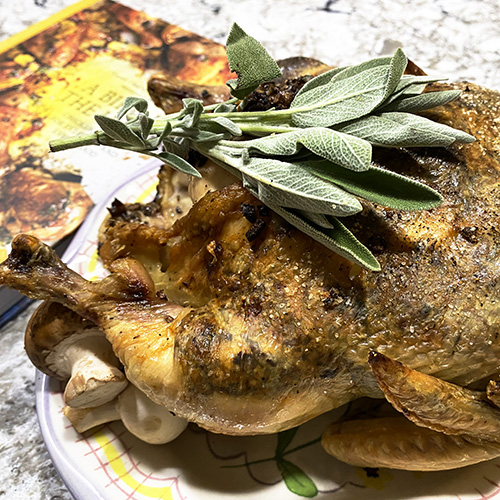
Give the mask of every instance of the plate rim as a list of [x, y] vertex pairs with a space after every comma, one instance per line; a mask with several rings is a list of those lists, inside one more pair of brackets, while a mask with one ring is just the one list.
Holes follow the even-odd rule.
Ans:
[[[50, 416], [51, 378], [36, 369], [35, 378], [35, 395], [36, 413], [43, 441], [56, 471], [72, 496], [77, 500], [114, 500], [114, 497], [109, 495], [93, 484], [89, 475], [82, 472], [66, 447], [62, 446], [54, 428], [54, 421]], [[150, 160], [139, 168], [130, 176], [112, 188], [106, 196], [91, 209], [85, 220], [77, 230], [63, 255], [62, 260], [69, 266], [78, 255], [79, 251], [87, 241], [91, 231], [94, 227], [118, 192], [128, 185], [141, 177], [151, 173], [162, 165], [156, 160]], [[454, 494], [445, 494], [444, 498], [453, 498]], [[497, 498], [496, 493], [495, 496], [488, 496], [482, 498]], [[410, 496], [408, 500], [416, 497]], [[441, 498], [440, 495], [433, 498]]]
[[[71, 494], [77, 500], [85, 500], [91, 498], [97, 500], [109, 500], [108, 496], [102, 496], [101, 492], [94, 486], [90, 480], [76, 465], [72, 457], [60, 444], [53, 427], [53, 422], [49, 415], [50, 378], [36, 368], [35, 381], [35, 397], [36, 413], [43, 441], [56, 471]], [[72, 263], [81, 248], [86, 242], [90, 232], [97, 220], [107, 208], [118, 192], [132, 182], [156, 169], [160, 168], [161, 164], [158, 160], [149, 160], [126, 179], [112, 188], [108, 194], [92, 208], [82, 224], [77, 230], [62, 257], [62, 261], [68, 265]]]

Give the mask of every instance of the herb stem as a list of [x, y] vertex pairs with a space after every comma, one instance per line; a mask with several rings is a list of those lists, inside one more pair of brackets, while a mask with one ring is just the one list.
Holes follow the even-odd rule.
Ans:
[[261, 121], [264, 120], [281, 120], [283, 116], [287, 117], [301, 110], [285, 109], [278, 110], [272, 109], [274, 110], [260, 111], [242, 111], [237, 113], [231, 112], [205, 113], [201, 114], [201, 118], [212, 117], [212, 118], [219, 117], [223, 117], [228, 118], [234, 121], [236, 118], [238, 121], [257, 120]]
[[[233, 122], [237, 123], [243, 133], [259, 136], [277, 133], [291, 132], [294, 128], [286, 124], [274, 125], [266, 125], [264, 121], [276, 121], [276, 113], [279, 113], [279, 119], [282, 120], [282, 116], [281, 111], [287, 112], [288, 110], [275, 110], [271, 112], [265, 111], [233, 113], [235, 112], [221, 113], [203, 113], [199, 119], [210, 121], [218, 117], [230, 117]], [[94, 145], [105, 145], [115, 147], [120, 147], [114, 142], [104, 133], [96, 130], [93, 134], [62, 139], [54, 140], [49, 143], [50, 152], [58, 152], [83, 146]], [[169, 121], [176, 135], [185, 136], [181, 131], [175, 128], [182, 123], [178, 119], [180, 112], [155, 119], [154, 124], [149, 134], [160, 135]], [[216, 108], [220, 103], [216, 105], [205, 106], [205, 111], [209, 111]], [[231, 104], [239, 100], [234, 98], [226, 101], [226, 104]], [[134, 123], [128, 125], [133, 127]]]
[[51, 152], [57, 152], [69, 149], [76, 148], [83, 146], [94, 145], [99, 145], [101, 144], [98, 137], [100, 133], [100, 135], [105, 135], [102, 133], [96, 132], [92, 134], [71, 138], [54, 140], [49, 143], [49, 147]]
[[121, 149], [131, 151], [148, 154], [149, 150], [146, 146], [135, 146], [121, 142], [109, 137], [105, 132], [97, 131], [92, 134], [88, 135], [50, 141], [49, 148], [51, 152], [57, 152], [77, 148], [83, 146], [92, 146], [92, 145], [113, 147], [117, 149]]
[[204, 110], [206, 111], [210, 111], [217, 108], [218, 107], [222, 104], [224, 104], [228, 105], [237, 103], [240, 99], [234, 97], [222, 103], [217, 103], [210, 105], [204, 106]]
[[[237, 123], [242, 132], [247, 134], [254, 135], [266, 135], [278, 133], [284, 133], [293, 131], [298, 129], [287, 125], [279, 126], [254, 125], [250, 123]], [[232, 141], [235, 142], [241, 142], [239, 141]], [[243, 146], [238, 146], [239, 147], [245, 147]]]

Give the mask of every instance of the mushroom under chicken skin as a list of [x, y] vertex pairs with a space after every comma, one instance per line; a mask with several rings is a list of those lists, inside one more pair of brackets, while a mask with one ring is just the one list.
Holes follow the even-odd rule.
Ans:
[[112, 400], [127, 387], [128, 383], [122, 371], [109, 343], [102, 332], [92, 323], [58, 303], [43, 302], [32, 315], [25, 332], [25, 347], [27, 355], [35, 366], [42, 372], [67, 383], [64, 393], [64, 398], [67, 405], [74, 408], [87, 408], [99, 406]]
[[498, 178], [500, 174], [499, 93], [470, 84], [455, 84], [463, 93], [458, 100], [431, 112], [434, 119], [473, 134], [477, 142], [437, 149], [381, 150], [374, 155], [374, 164], [402, 172], [435, 188], [444, 196], [444, 205], [429, 211], [403, 213], [365, 202], [362, 213], [347, 219], [350, 229], [377, 257], [383, 269], [378, 273], [364, 271], [292, 227], [236, 183], [207, 193], [173, 224], [148, 225], [146, 220], [115, 219], [102, 231], [100, 255], [113, 272], [101, 281], [89, 282], [66, 267], [51, 249], [32, 236], [20, 235], [13, 241], [11, 255], [0, 267], [0, 282], [32, 297], [59, 302], [102, 328], [124, 368], [128, 380], [154, 401], [183, 418], [214, 432], [237, 435], [263, 434], [285, 430], [359, 397], [386, 399], [398, 412], [396, 416], [333, 423], [323, 436], [324, 449], [339, 459], [356, 465], [433, 470], [454, 468], [500, 456], [500, 410], [497, 406], [500, 368], [499, 317], [500, 243]]

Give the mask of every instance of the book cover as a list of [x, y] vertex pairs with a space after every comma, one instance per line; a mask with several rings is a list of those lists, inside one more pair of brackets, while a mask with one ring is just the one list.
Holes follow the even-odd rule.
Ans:
[[[224, 48], [218, 44], [163, 21], [109, 0], [83, 0], [0, 44], [0, 262], [7, 256], [12, 238], [19, 233], [30, 233], [54, 246], [78, 227], [94, 204], [98, 203], [115, 186], [151, 158], [118, 150], [90, 147], [53, 154], [48, 151], [48, 141], [96, 130], [93, 114], [115, 114], [126, 96], [138, 96], [149, 99], [147, 89], [148, 80], [158, 73], [189, 82], [210, 85], [222, 85], [231, 77]], [[0, 315], [11, 309], [17, 300], [0, 288]]]

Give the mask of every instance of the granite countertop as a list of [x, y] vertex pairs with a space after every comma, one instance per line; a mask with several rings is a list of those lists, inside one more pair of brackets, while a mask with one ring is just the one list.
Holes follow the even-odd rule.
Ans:
[[[244, 0], [128, 0], [123, 3], [223, 43], [232, 21], [238, 21], [244, 29], [262, 42], [275, 58], [297, 55], [314, 57], [335, 65], [350, 64], [374, 57], [391, 53], [400, 45], [412, 60], [429, 72], [447, 76], [452, 80], [465, 79], [500, 90], [500, 11], [497, 0], [322, 0], [278, 0], [266, 1]], [[23, 499], [59, 500], [72, 498], [53, 466], [39, 431], [35, 408], [35, 370], [24, 353], [23, 334], [28, 319], [34, 308], [32, 304], [25, 312], [0, 330], [0, 486], [0, 497], [10, 500]], [[0, 0], [0, 41], [45, 18], [73, 2], [69, 0]]]

